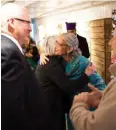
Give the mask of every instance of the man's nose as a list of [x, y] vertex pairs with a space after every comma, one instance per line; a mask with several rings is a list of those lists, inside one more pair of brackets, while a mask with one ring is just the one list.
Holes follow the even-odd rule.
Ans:
[[30, 33], [32, 31], [31, 26], [30, 24], [29, 26], [29, 29], [28, 29]]

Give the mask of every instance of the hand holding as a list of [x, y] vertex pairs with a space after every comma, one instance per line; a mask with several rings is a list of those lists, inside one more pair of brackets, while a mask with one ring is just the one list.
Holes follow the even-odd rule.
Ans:
[[83, 102], [88, 105], [89, 108], [93, 107], [94, 108], [98, 107], [99, 104], [102, 96], [102, 92], [93, 86], [92, 85], [88, 85], [90, 86], [88, 87], [92, 89], [92, 92], [91, 93], [85, 92], [83, 92], [79, 94], [74, 97], [73, 103]]
[[74, 97], [73, 103], [83, 102], [89, 105], [88, 103], [89, 97], [89, 93], [87, 92], [83, 92], [79, 94]]

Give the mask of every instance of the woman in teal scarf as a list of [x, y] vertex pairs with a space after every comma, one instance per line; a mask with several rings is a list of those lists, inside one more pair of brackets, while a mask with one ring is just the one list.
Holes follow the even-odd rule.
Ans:
[[[65, 63], [65, 71], [69, 78], [73, 80], [74, 79], [78, 79], [85, 70], [86, 68], [90, 63], [91, 66], [91, 63], [88, 59], [81, 55], [81, 51], [78, 47], [79, 42], [78, 41], [77, 37], [74, 34], [70, 33], [65, 33], [61, 35], [57, 38], [57, 40], [55, 52], [56, 55], [59, 55], [63, 57], [67, 63], [66, 65]], [[103, 79], [102, 80], [101, 76], [96, 72], [90, 76], [89, 75], [89, 79], [90, 83], [100, 90], [103, 90], [106, 86]], [[67, 118], [68, 128], [69, 130], [73, 130], [73, 128], [70, 120], [68, 115], [67, 113]], [[76, 92], [72, 94], [72, 97], [76, 94], [80, 92]], [[85, 86], [85, 90], [81, 90], [83, 91], [87, 91]]]

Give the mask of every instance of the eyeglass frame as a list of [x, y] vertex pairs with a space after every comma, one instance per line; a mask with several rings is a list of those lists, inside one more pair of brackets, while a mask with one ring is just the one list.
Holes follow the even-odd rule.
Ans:
[[[66, 46], [69, 47], [67, 44], [63, 44], [59, 43], [56, 39], [56, 45], [62, 46]], [[57, 45], [57, 43], [58, 43], [58, 44]]]
[[30, 21], [18, 18], [13, 18], [19, 21], [24, 22], [30, 24], [32, 22]]
[[[32, 23], [30, 22], [32, 21], [28, 21], [23, 19], [17, 18], [12, 18], [19, 21], [24, 22], [28, 24]], [[9, 21], [9, 20], [10, 19], [6, 20]]]

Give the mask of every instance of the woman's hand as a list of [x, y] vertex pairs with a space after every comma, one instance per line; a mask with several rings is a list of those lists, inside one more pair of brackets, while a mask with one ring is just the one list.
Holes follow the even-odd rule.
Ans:
[[95, 73], [96, 70], [94, 65], [90, 62], [90, 63], [87, 67], [85, 71], [85, 74], [88, 76], [93, 75], [91, 74]]
[[46, 63], [50, 60], [46, 57], [49, 55], [45, 53], [41, 53], [40, 56], [40, 65], [41, 65], [48, 64]]

